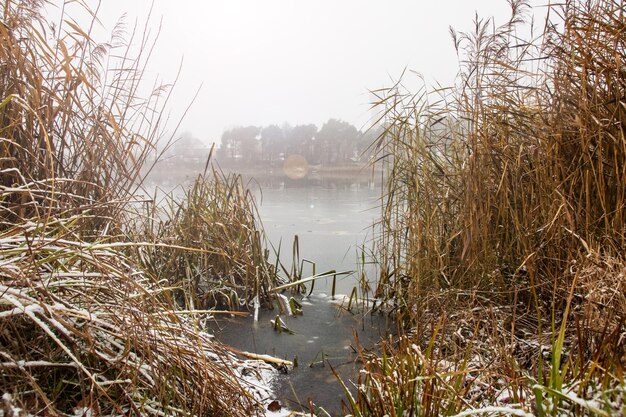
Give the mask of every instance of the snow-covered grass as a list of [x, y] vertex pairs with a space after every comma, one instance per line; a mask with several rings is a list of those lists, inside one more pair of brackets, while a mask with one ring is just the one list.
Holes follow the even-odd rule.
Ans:
[[[205, 175], [196, 182], [183, 201], [171, 201], [172, 217], [167, 226], [148, 201], [135, 199], [149, 154], [172, 143], [162, 136], [170, 86], [153, 85], [143, 88], [146, 65], [155, 44], [149, 21], [128, 31], [120, 24], [105, 42], [95, 38], [98, 15], [84, 2], [64, 2], [54, 23], [45, 16], [43, 0], [3, 1], [0, 13], [0, 145], [0, 371], [1, 415], [118, 416], [125, 415], [184, 416], [241, 416], [264, 415], [268, 391], [269, 368], [256, 383], [237, 369], [251, 368], [204, 331], [203, 321], [210, 312], [197, 310], [207, 300], [223, 301], [220, 296], [265, 301], [272, 284], [252, 201], [240, 178]], [[94, 18], [86, 28], [78, 27], [72, 12]], [[138, 91], [152, 91], [147, 97], [138, 97]]]
[[[235, 364], [245, 367], [229, 349], [220, 344], [199, 328], [196, 313], [176, 311], [171, 291], [143, 272], [134, 268], [132, 262], [114, 246], [101, 245], [95, 250], [78, 241], [52, 239], [55, 229], [34, 244], [16, 227], [0, 235], [0, 326], [1, 366], [0, 390], [11, 395], [13, 403], [36, 414], [45, 409], [67, 414], [80, 405], [96, 410], [96, 416], [133, 413], [175, 415], [202, 415], [208, 412], [247, 416], [263, 413], [262, 401], [270, 396], [268, 388], [261, 389], [235, 370]], [[262, 381], [268, 381], [269, 369], [264, 369]]]

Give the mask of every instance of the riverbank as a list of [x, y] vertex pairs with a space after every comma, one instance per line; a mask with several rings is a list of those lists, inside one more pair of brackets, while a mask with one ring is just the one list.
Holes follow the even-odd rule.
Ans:
[[[284, 171], [282, 163], [252, 165], [248, 164], [231, 164], [223, 165], [218, 162], [215, 166], [225, 173], [242, 175], [246, 181], [253, 180], [263, 183], [267, 181], [296, 181], [300, 180], [321, 181], [328, 179], [348, 180], [353, 179], [374, 180], [379, 181], [382, 173], [382, 168], [364, 163], [352, 163], [354, 164], [308, 166], [306, 174], [296, 179], [292, 178]], [[146, 182], [157, 184], [182, 184], [190, 182], [203, 172], [207, 161], [189, 163], [183, 160], [173, 159], [159, 162], [152, 168], [146, 178]]]

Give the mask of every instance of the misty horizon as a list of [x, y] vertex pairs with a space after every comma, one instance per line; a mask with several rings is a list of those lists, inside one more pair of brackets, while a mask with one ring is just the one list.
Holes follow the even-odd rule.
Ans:
[[[158, 37], [145, 76], [147, 80], [157, 79], [166, 84], [173, 82], [181, 69], [170, 103], [170, 134], [189, 105], [193, 102], [182, 121], [176, 137], [187, 131], [207, 144], [220, 142], [222, 133], [238, 126], [297, 125], [311, 123], [320, 126], [331, 118], [343, 120], [364, 131], [372, 119], [370, 91], [391, 86], [404, 73], [409, 88], [422, 82], [427, 86], [452, 84], [459, 68], [457, 56], [449, 31], [450, 25], [460, 32], [474, 29], [468, 16], [494, 19], [495, 26], [505, 23], [511, 14], [507, 1], [466, 2], [459, 0], [448, 0], [431, 4], [402, 0], [381, 3], [373, 1], [321, 1], [313, 3], [289, 2], [285, 0], [212, 2], [185, 1], [174, 3], [156, 0], [150, 14], [151, 0], [98, 2], [94, 0], [85, 2], [97, 7], [96, 34], [101, 42], [106, 40], [121, 18], [129, 34], [136, 24], [140, 32], [146, 19], [150, 36]], [[533, 9], [533, 14], [542, 13], [540, 9]], [[56, 13], [53, 5], [49, 12]]]

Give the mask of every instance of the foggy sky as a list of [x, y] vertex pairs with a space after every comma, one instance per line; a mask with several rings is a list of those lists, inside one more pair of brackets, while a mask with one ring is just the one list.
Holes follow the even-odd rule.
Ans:
[[[159, 76], [166, 82], [172, 82], [183, 59], [182, 73], [173, 97], [173, 118], [177, 117], [202, 84], [199, 96], [183, 122], [180, 132], [188, 131], [202, 140], [219, 142], [223, 130], [240, 125], [254, 125], [314, 123], [320, 126], [331, 117], [342, 119], [360, 128], [367, 124], [370, 115], [368, 90], [390, 85], [406, 69], [418, 71], [430, 85], [436, 80], [449, 85], [458, 70], [457, 58], [448, 29], [450, 25], [461, 31], [471, 31], [475, 11], [482, 17], [494, 16], [497, 24], [503, 24], [511, 13], [506, 0], [442, 0], [436, 1], [402, 0], [155, 0], [151, 19], [154, 32], [162, 18], [162, 27], [147, 77]], [[126, 11], [125, 20], [130, 28], [137, 19], [144, 21], [152, 0], [102, 0], [98, 14], [105, 31], [109, 31]], [[96, 0], [86, 1], [97, 6]]]

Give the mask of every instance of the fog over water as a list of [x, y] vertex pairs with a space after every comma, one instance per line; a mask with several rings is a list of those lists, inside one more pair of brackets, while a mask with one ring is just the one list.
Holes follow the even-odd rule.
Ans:
[[[458, 68], [456, 52], [449, 34], [449, 25], [460, 31], [471, 31], [474, 13], [486, 17], [495, 16], [497, 24], [505, 23], [511, 11], [505, 0], [441, 0], [433, 3], [411, 0], [320, 0], [312, 1], [290, 0], [230, 0], [215, 1], [183, 0], [177, 1], [155, 0], [151, 16], [151, 34], [155, 35], [161, 22], [159, 40], [153, 52], [147, 78], [161, 77], [165, 83], [173, 81], [182, 61], [182, 71], [172, 99], [172, 119], [176, 120], [201, 86], [197, 99], [181, 125], [181, 132], [188, 131], [205, 142], [218, 142], [223, 131], [237, 125], [254, 125], [314, 123], [320, 126], [331, 117], [345, 120], [360, 128], [371, 119], [369, 90], [391, 85], [405, 69], [418, 71], [430, 86], [436, 79], [447, 85], [453, 80]], [[144, 21], [148, 15], [153, 0], [107, 0], [100, 3], [97, 14], [101, 24], [95, 28], [103, 41], [124, 13], [128, 33], [132, 31], [135, 20]], [[407, 83], [417, 83], [416, 75], [407, 75]], [[86, 0], [96, 8], [97, 0]]]

